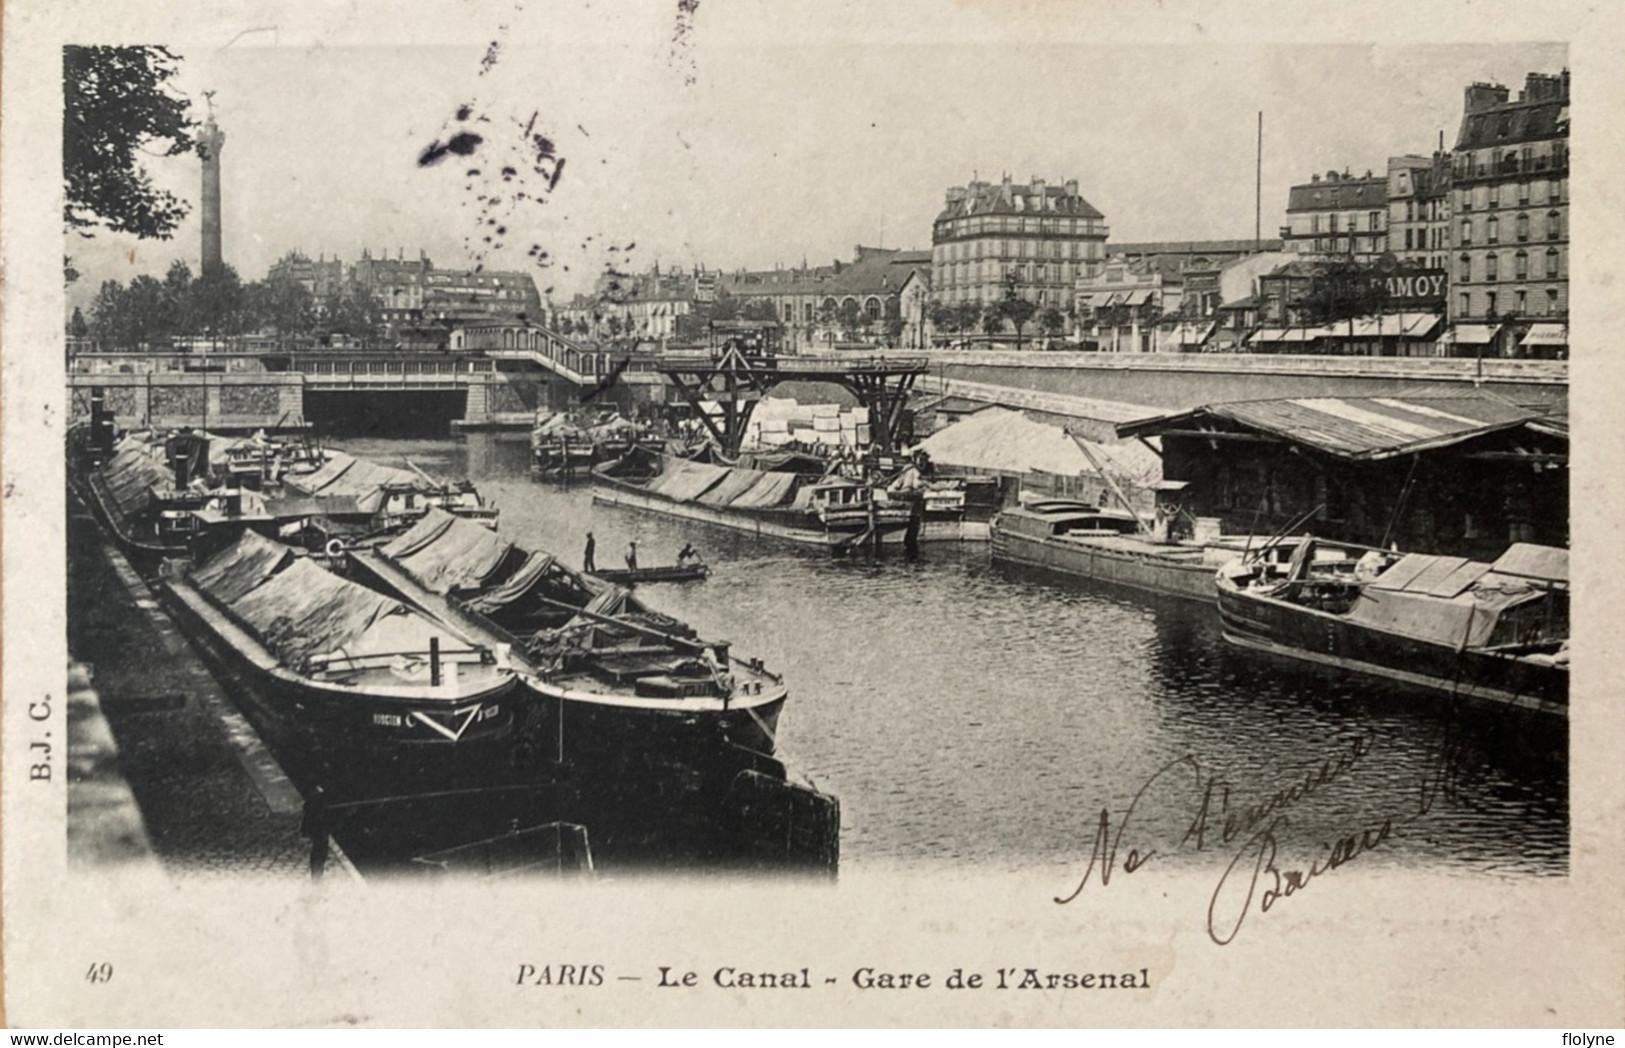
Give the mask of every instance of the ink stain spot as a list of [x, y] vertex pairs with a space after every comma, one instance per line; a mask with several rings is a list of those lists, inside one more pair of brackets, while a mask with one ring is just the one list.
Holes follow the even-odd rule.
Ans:
[[461, 132], [444, 143], [436, 141], [424, 150], [418, 160], [419, 166], [425, 167], [437, 164], [449, 154], [464, 156], [472, 155], [483, 141], [482, 137], [471, 132]]
[[466, 121], [472, 112], [471, 105], [465, 104], [458, 108], [456, 115], [457, 121]]

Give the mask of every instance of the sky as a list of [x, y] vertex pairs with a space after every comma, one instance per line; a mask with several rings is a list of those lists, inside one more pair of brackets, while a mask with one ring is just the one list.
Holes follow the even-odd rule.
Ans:
[[[184, 46], [178, 86], [203, 114], [208, 89], [223, 132], [224, 258], [250, 281], [290, 249], [353, 261], [362, 252], [429, 256], [438, 267], [526, 270], [558, 301], [586, 289], [607, 266], [763, 268], [850, 259], [856, 244], [926, 249], [947, 188], [973, 179], [1078, 180], [1082, 194], [1105, 214], [1113, 242], [1253, 236], [1256, 114], [1263, 111], [1263, 236], [1283, 225], [1288, 186], [1329, 170], [1382, 171], [1389, 155], [1427, 152], [1456, 136], [1466, 83], [1494, 79], [1518, 90], [1527, 71], [1556, 72], [1568, 63], [1564, 44], [1342, 45], [1226, 41], [1169, 45], [1134, 40], [1037, 42], [963, 33], [785, 34], [778, 25], [725, 26], [729, 12], [703, 4], [685, 22], [603, 15], [613, 26], [582, 34], [516, 8], [479, 43], [339, 45], [276, 31]], [[67, 250], [84, 276], [69, 290], [71, 306], [88, 303], [102, 280], [162, 273], [176, 257], [198, 267], [198, 158], [145, 158], [154, 179], [195, 204], [171, 241], [69, 234]], [[423, 151], [466, 130], [482, 138], [472, 152], [421, 165]]]

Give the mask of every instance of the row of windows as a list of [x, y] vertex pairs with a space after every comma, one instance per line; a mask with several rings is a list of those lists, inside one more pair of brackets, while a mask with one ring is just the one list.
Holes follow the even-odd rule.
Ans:
[[[938, 300], [941, 304], [948, 305], [974, 304], [978, 306], [1000, 301], [1004, 296], [1001, 288], [987, 288], [985, 289], [944, 289]], [[1043, 289], [1039, 289], [1022, 295], [1042, 308], [1053, 306], [1058, 308], [1069, 304], [1072, 298], [1069, 292]]]
[[1100, 256], [1100, 246], [1097, 242], [1013, 240], [1006, 239], [967, 241], [939, 245], [934, 252], [934, 261], [939, 265], [952, 261], [993, 259], [1038, 258], [1081, 260], [1097, 260]]
[[[1505, 276], [1500, 253], [1491, 252], [1483, 256], [1483, 279], [1487, 282], [1496, 282]], [[1511, 278], [1515, 280], [1527, 280], [1530, 275], [1530, 258], [1528, 252], [1519, 249], [1513, 256]], [[1550, 248], [1544, 254], [1544, 275], [1546, 279], [1559, 279], [1561, 267], [1561, 252], [1555, 248]], [[1464, 252], [1458, 260], [1458, 279], [1463, 282], [1472, 282], [1474, 278], [1473, 256]]]
[[1557, 316], [1563, 312], [1561, 295], [1557, 289], [1549, 288], [1543, 291], [1516, 290], [1509, 297], [1495, 291], [1477, 292], [1461, 291], [1458, 297], [1458, 317], [1484, 317], [1514, 315], [1525, 316]]
[[[1476, 209], [1497, 209], [1505, 202], [1510, 206], [1513, 199], [1521, 206], [1561, 203], [1566, 195], [1566, 182], [1560, 178], [1536, 183], [1521, 182], [1512, 187], [1498, 183], [1461, 188], [1457, 193], [1457, 206], [1464, 212]], [[1540, 194], [1532, 193], [1532, 187], [1538, 185], [1545, 191]]]
[[1548, 142], [1525, 145], [1518, 150], [1481, 150], [1457, 155], [1454, 162], [1454, 176], [1459, 179], [1566, 169], [1568, 161], [1568, 144], [1561, 139]]
[[1381, 235], [1369, 237], [1347, 235], [1343, 237], [1316, 238], [1313, 242], [1313, 252], [1318, 253], [1338, 253], [1347, 252], [1355, 254], [1379, 254], [1386, 250], [1387, 237]]
[[[1415, 199], [1405, 199], [1405, 210], [1404, 221], [1410, 222], [1419, 221], [1437, 221], [1448, 216], [1445, 212], [1446, 201], [1441, 197], [1422, 202], [1422, 206], [1418, 207]], [[1397, 222], [1397, 210], [1394, 218]]]
[[[1325, 232], [1336, 233], [1340, 231], [1340, 217], [1343, 217], [1343, 228], [1350, 232], [1358, 231], [1360, 215], [1353, 213], [1342, 216], [1335, 212], [1325, 215]], [[1384, 212], [1375, 210], [1367, 213], [1365, 219], [1367, 231], [1381, 231], [1384, 227]], [[1310, 232], [1315, 235], [1323, 231], [1322, 214], [1312, 214]]]
[[1049, 217], [1020, 217], [1003, 215], [999, 216], [978, 216], [949, 220], [938, 225], [937, 230], [938, 239], [992, 232], [1093, 235], [1102, 234], [1106, 231], [1092, 219]]
[[1440, 225], [1440, 227], [1416, 229], [1406, 228], [1404, 232], [1404, 249], [1408, 251], [1448, 248], [1447, 236], [1448, 230]]
[[[1546, 213], [1543, 232], [1544, 239], [1553, 241], [1563, 239], [1563, 214], [1556, 209]], [[1514, 235], [1518, 241], [1528, 241], [1531, 237], [1531, 217], [1526, 213], [1518, 213], [1514, 221]], [[1500, 222], [1497, 216], [1489, 215], [1483, 224], [1486, 243], [1494, 244], [1500, 242]], [[1459, 246], [1471, 245], [1474, 241], [1475, 220], [1468, 216], [1461, 221]]]
[[1080, 276], [1088, 275], [1089, 267], [1066, 264], [1033, 264], [1011, 265], [990, 261], [975, 263], [961, 263], [943, 267], [938, 273], [943, 283], [947, 285], [984, 283], [1004, 279], [1014, 271], [1018, 280], [1025, 283], [1058, 283], [1071, 284]]

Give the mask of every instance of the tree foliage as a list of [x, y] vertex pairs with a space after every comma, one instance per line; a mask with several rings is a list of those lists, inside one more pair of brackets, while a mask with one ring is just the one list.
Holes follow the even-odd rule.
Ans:
[[168, 83], [178, 70], [179, 57], [161, 47], [65, 46], [63, 161], [65, 184], [64, 220], [67, 227], [82, 232], [97, 226], [147, 239], [168, 239], [188, 212], [187, 202], [155, 186], [136, 155], [138, 151], [168, 157], [195, 150], [188, 99], [175, 93]]
[[270, 280], [244, 284], [230, 265], [196, 278], [184, 262], [176, 261], [160, 281], [148, 275], [136, 276], [127, 287], [115, 281], [104, 281], [91, 307], [87, 331], [106, 349], [166, 348], [179, 338], [217, 338], [256, 332], [282, 337], [327, 342], [339, 335], [367, 343], [379, 340], [385, 332], [380, 301], [364, 288], [349, 288], [319, 302], [303, 284], [289, 280]]
[[1385, 267], [1378, 265], [1371, 265], [1354, 262], [1330, 262], [1324, 264], [1311, 281], [1307, 295], [1295, 304], [1306, 324], [1327, 324], [1358, 317], [1369, 316], [1382, 312], [1388, 300]]

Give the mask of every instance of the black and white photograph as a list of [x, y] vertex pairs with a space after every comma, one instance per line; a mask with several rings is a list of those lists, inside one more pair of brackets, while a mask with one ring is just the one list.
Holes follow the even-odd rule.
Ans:
[[[211, 11], [7, 4], [5, 96], [5, 981], [7, 1021], [23, 1027], [1006, 1026], [1620, 1026], [1620, 709], [1610, 654], [1618, 381], [1610, 372], [1621, 58], [1608, 14], [1575, 5], [1296, 5], [544, 3], [318, 5], [288, 1]], [[1570, 468], [1570, 369], [1584, 449]]]

